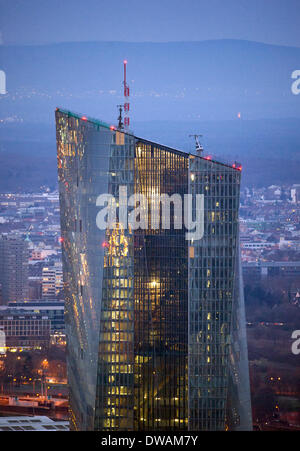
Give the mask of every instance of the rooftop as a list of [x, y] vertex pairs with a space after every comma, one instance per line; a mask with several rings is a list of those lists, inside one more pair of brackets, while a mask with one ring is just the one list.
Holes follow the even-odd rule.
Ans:
[[[119, 131], [116, 126], [112, 125], [91, 117], [57, 107], [56, 111], [66, 115], [69, 117], [73, 117], [77, 119], [85, 122], [89, 122], [97, 126], [101, 126], [108, 129], [112, 131], [118, 131], [129, 135], [134, 136], [132, 133], [127, 133], [123, 131]], [[214, 160], [208, 156], [201, 156], [193, 154], [173, 148], [142, 138], [136, 136], [134, 137], [138, 140], [151, 144], [156, 144], [159, 146], [172, 151], [178, 153], [185, 155], [200, 158], [204, 160], [209, 161], [212, 163], [227, 167], [227, 168], [231, 168], [238, 171], [241, 171], [242, 167], [239, 163], [235, 163], [231, 165]]]
[[69, 431], [69, 425], [67, 421], [55, 421], [45, 416], [12, 416], [10, 417], [0, 417], [0, 431]]

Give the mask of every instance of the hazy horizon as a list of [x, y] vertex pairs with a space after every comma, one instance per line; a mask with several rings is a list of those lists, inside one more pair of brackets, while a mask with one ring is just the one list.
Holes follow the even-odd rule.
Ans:
[[125, 3], [120, 0], [116, 0], [112, 5], [102, 0], [72, 1], [71, 6], [69, 1], [52, 0], [51, 4], [35, 0], [16, 0], [12, 1], [0, 0], [0, 21], [1, 43], [39, 43], [63, 41], [92, 41], [96, 40], [138, 42], [200, 41], [210, 39], [244, 39], [267, 43], [300, 47], [299, 29], [300, 25], [300, 15], [296, 13], [299, 6], [298, 0], [264, 0], [251, 0], [250, 4], [248, 0], [213, 0], [209, 2], [196, 0], [163, 0], [154, 0], [150, 3], [137, 0], [129, 0]]

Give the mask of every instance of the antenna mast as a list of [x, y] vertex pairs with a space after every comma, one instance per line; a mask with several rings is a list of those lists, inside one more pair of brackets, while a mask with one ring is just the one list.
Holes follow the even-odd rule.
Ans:
[[193, 137], [195, 140], [195, 146], [196, 154], [200, 156], [201, 156], [204, 149], [199, 140], [199, 138], [203, 136], [204, 135], [198, 134], [190, 134], [189, 137]]
[[118, 124], [118, 129], [121, 130], [124, 128], [123, 120], [122, 116], [123, 110], [123, 105], [117, 105], [118, 109], [119, 109]]
[[130, 123], [129, 112], [129, 89], [129, 85], [127, 84], [127, 80], [126, 76], [127, 76], [126, 70], [127, 66], [127, 60], [125, 60], [123, 61], [124, 69], [124, 82], [123, 80], [124, 88], [124, 127], [125, 131], [128, 131]]

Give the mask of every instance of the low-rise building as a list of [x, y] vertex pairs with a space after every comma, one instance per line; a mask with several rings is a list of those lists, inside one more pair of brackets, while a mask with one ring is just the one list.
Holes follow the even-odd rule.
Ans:
[[50, 342], [51, 324], [49, 317], [47, 315], [21, 310], [6, 308], [0, 308], [0, 330], [4, 332], [5, 336], [6, 346], [7, 349], [13, 348], [22, 349], [35, 349], [48, 347]]

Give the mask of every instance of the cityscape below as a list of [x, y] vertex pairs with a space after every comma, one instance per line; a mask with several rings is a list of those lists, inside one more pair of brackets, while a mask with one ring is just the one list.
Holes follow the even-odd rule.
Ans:
[[[43, 415], [60, 420], [68, 420], [68, 391], [65, 356], [64, 298], [62, 288], [61, 238], [59, 218], [59, 200], [58, 191], [51, 191], [46, 187], [41, 187], [41, 191], [36, 193], [1, 193], [0, 198], [0, 263], [7, 271], [1, 270], [0, 311], [0, 330], [5, 332], [6, 343], [0, 342], [0, 415]], [[300, 403], [299, 368], [295, 365], [297, 357], [290, 352], [292, 342], [290, 331], [296, 329], [300, 318], [300, 220], [300, 185], [258, 188], [241, 188], [240, 234], [245, 297], [254, 430], [300, 430]], [[0, 424], [0, 429], [4, 431], [6, 426]]]

